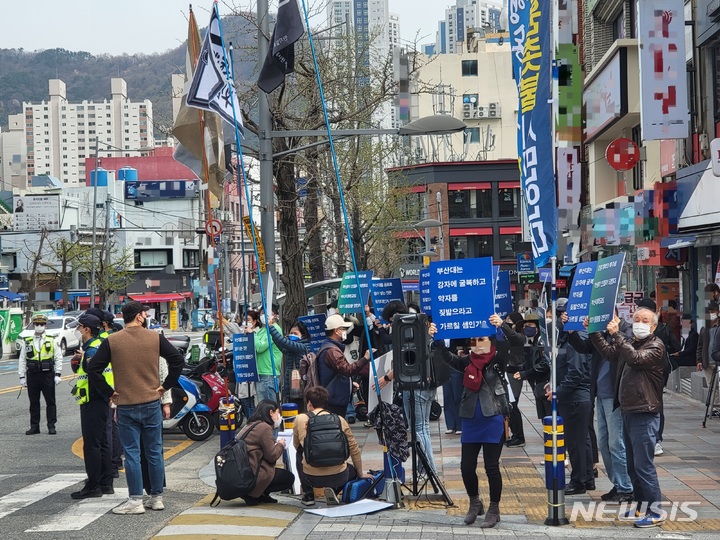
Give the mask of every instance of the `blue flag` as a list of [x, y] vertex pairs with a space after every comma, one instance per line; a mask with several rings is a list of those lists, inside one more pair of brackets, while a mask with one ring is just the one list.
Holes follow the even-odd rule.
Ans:
[[550, 106], [552, 73], [551, 68], [552, 55], [550, 15], [553, 3], [531, 0], [524, 2], [510, 2], [509, 20], [512, 46], [513, 72], [519, 92], [518, 136], [518, 151], [524, 204], [532, 246], [535, 267], [542, 267], [556, 254], [557, 230], [557, 210], [553, 161], [555, 156], [552, 130], [553, 120]]

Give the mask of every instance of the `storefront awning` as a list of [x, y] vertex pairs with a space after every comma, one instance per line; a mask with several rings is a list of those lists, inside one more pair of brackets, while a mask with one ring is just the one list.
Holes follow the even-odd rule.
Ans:
[[181, 301], [185, 299], [181, 294], [177, 293], [147, 293], [145, 294], [130, 294], [129, 296], [134, 300], [143, 303], [156, 303], [160, 302]]
[[696, 242], [697, 238], [695, 235], [679, 235], [675, 236], [669, 236], [661, 240], [661, 247], [669, 249], [679, 249], [694, 246]]
[[[90, 296], [88, 295], [86, 296], [78, 296], [77, 295], [76, 300], [80, 306], [86, 305], [89, 306], [90, 302]], [[94, 306], [98, 306], [100, 302], [100, 298], [99, 296], [95, 296]]]
[[0, 291], [0, 298], [4, 298], [11, 302], [20, 301], [24, 301], [26, 298], [25, 294], [21, 293], [16, 293], [9, 291]]

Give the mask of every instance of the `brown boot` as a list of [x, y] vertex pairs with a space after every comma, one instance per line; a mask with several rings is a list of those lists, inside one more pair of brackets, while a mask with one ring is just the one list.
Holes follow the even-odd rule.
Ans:
[[492, 528], [500, 521], [499, 502], [492, 502], [491, 502], [484, 520], [481, 524], [481, 528]]
[[479, 496], [474, 496], [469, 498], [469, 508], [464, 521], [465, 524], [470, 525], [474, 523], [478, 515], [482, 515], [484, 512], [484, 506], [482, 501]]

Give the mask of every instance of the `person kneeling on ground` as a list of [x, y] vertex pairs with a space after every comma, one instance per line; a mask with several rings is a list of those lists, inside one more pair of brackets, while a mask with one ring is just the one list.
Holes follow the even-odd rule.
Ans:
[[[298, 456], [297, 465], [303, 491], [302, 503], [308, 507], [314, 504], [313, 487], [323, 487], [328, 504], [338, 504], [337, 493], [347, 482], [356, 478], [372, 478], [372, 475], [363, 473], [361, 452], [350, 427], [345, 419], [326, 410], [329, 399], [329, 393], [324, 387], [316, 386], [305, 390], [305, 398], [308, 413], [299, 414], [294, 423], [293, 432], [293, 442]], [[322, 423], [315, 421], [319, 416], [334, 415], [333, 421], [323, 419]], [[328, 437], [332, 430], [337, 431], [336, 436]], [[353, 464], [345, 462], [349, 454]], [[318, 436], [321, 428], [324, 435]]]
[[237, 434], [236, 438], [244, 438], [248, 451], [248, 455], [252, 470], [257, 470], [257, 478], [255, 486], [243, 499], [249, 507], [264, 503], [276, 503], [277, 500], [268, 495], [273, 492], [281, 492], [291, 488], [295, 480], [294, 474], [284, 469], [280, 469], [275, 466], [278, 459], [282, 457], [285, 447], [285, 439], [275, 442], [274, 430], [279, 428], [282, 423], [282, 414], [279, 406], [275, 401], [263, 400], [258, 405], [245, 427]]

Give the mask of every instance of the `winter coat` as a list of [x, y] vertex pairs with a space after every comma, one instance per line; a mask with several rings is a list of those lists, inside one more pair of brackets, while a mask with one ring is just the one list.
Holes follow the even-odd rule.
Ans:
[[659, 413], [662, 408], [662, 392], [664, 384], [664, 371], [666, 359], [665, 345], [655, 334], [641, 340], [630, 340], [618, 332], [606, 339], [600, 332], [594, 332], [590, 337], [593, 344], [605, 358], [619, 363], [614, 396], [614, 408], [620, 407], [623, 413]]
[[274, 432], [273, 427], [266, 422], [258, 421], [256, 427], [249, 431], [249, 427], [255, 426], [255, 422], [247, 424], [237, 435], [238, 438], [250, 431], [244, 439], [248, 449], [249, 460], [253, 471], [258, 470], [256, 485], [249, 494], [252, 497], [258, 497], [264, 494], [265, 491], [273, 479], [275, 474], [275, 467], [277, 460], [282, 457], [284, 450], [284, 446], [275, 441]]

